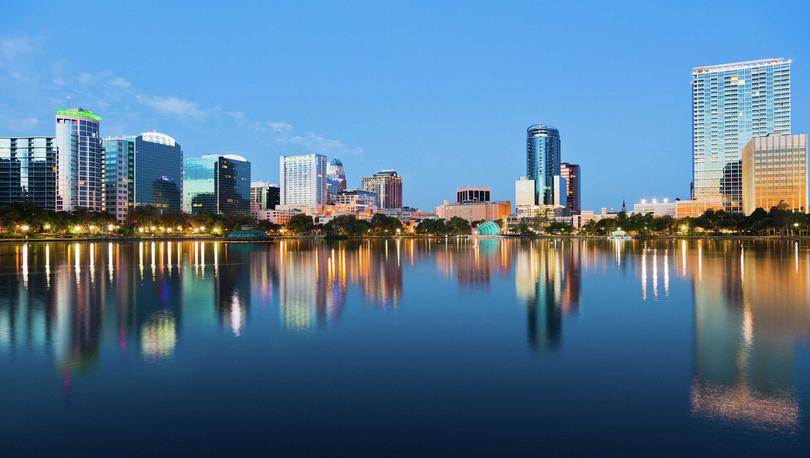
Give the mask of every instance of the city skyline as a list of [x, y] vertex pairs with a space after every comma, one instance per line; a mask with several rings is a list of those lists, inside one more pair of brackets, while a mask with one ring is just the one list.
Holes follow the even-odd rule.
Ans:
[[[528, 37], [518, 25], [526, 19], [522, 6], [495, 12], [480, 5], [470, 5], [456, 18], [457, 8], [441, 4], [429, 14], [392, 5], [351, 19], [327, 6], [310, 18], [322, 29], [313, 36], [282, 40], [288, 31], [278, 18], [303, 15], [297, 7], [286, 7], [276, 15], [258, 11], [255, 18], [272, 18], [268, 27], [244, 38], [228, 34], [235, 20], [254, 21], [238, 12], [225, 13], [223, 34], [248, 53], [271, 42], [272, 53], [250, 61], [259, 76], [242, 76], [236, 86], [232, 74], [203, 62], [197, 51], [167, 40], [161, 26], [177, 11], [167, 10], [164, 18], [148, 18], [157, 31], [153, 37], [119, 35], [99, 43], [92, 57], [60, 47], [58, 35], [41, 26], [52, 16], [70, 18], [75, 12], [56, 6], [18, 5], [23, 20], [0, 35], [0, 82], [10, 89], [0, 97], [0, 121], [7, 136], [49, 135], [51, 110], [65, 106], [64, 98], [70, 96], [70, 106], [86, 106], [104, 116], [102, 135], [106, 137], [158, 129], [180, 140], [188, 158], [216, 152], [242, 154], [254, 163], [253, 179], [274, 179], [278, 174], [276, 158], [284, 154], [318, 153], [341, 158], [350, 171], [348, 187], [359, 188], [358, 177], [371, 171], [394, 168], [408, 180], [403, 202], [426, 209], [468, 182], [492, 186], [494, 200], [511, 199], [515, 177], [520, 173], [525, 127], [538, 122], [557, 126], [565, 140], [565, 159], [583, 165], [582, 208], [618, 207], [622, 199], [632, 202], [644, 197], [688, 198], [691, 169], [689, 79], [693, 67], [773, 57], [791, 58], [794, 75], [808, 74], [803, 63], [810, 54], [796, 14], [763, 20], [753, 8], [737, 8], [735, 21], [718, 23], [709, 17], [687, 18], [689, 6], [620, 7], [614, 12], [575, 6], [550, 8], [561, 24], [576, 17], [579, 24], [605, 36], [598, 44], [568, 36], [560, 24], [528, 41], [543, 40], [550, 59], [534, 61], [518, 58]], [[426, 32], [425, 38], [413, 37], [404, 29], [365, 25], [361, 38], [378, 44], [359, 45], [355, 38], [342, 36], [333, 44], [326, 42], [337, 30], [329, 21], [336, 13], [351, 24], [368, 24], [377, 15], [395, 13]], [[202, 16], [176, 27], [225, 64], [235, 58], [200, 34], [214, 18]], [[798, 76], [793, 82], [792, 132], [808, 131], [807, 88]], [[744, 46], [707, 38], [737, 29], [730, 24], [757, 17], [758, 26]], [[164, 50], [163, 57], [127, 62], [98, 58], [123, 49], [142, 54], [158, 48]], [[306, 77], [319, 56], [328, 56], [329, 63], [338, 65], [332, 77]], [[484, 20], [493, 32], [469, 42], [448, 38], [452, 34], [463, 35]], [[604, 52], [641, 35], [647, 44], [629, 53]], [[633, 132], [633, 143], [606, 147], [603, 139], [616, 132]], [[398, 71], [408, 65], [436, 67], [430, 78], [414, 77], [413, 69], [397, 76]], [[671, 16], [663, 25], [637, 25], [639, 16]], [[101, 4], [94, 10], [104, 16], [114, 16], [122, 7]], [[600, 83], [587, 88], [582, 77], [596, 67]], [[782, 3], [781, 11], [805, 10], [799, 3]], [[494, 156], [499, 158], [500, 167], [480, 167]], [[636, 173], [622, 175], [622, 187], [614, 179], [627, 170], [627, 162]], [[600, 24], [606, 13], [617, 25]], [[414, 50], [429, 42], [423, 56]], [[657, 144], [656, 154], [650, 154], [648, 144]], [[137, 19], [146, 12], [126, 11]], [[441, 180], [450, 169], [454, 175], [451, 180]], [[194, 83], [186, 84], [188, 74], [195, 74]], [[442, 64], [445, 55], [458, 56]], [[79, 30], [79, 39], [92, 32]]]

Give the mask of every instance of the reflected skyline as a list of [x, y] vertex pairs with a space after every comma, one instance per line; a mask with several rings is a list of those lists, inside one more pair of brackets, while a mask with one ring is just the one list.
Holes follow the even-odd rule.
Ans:
[[[698, 419], [777, 431], [797, 431], [803, 410], [796, 388], [796, 349], [806, 344], [810, 306], [810, 252], [807, 245], [796, 242], [700, 241], [612, 242], [588, 240], [498, 240], [473, 238], [462, 240], [436, 240], [390, 239], [330, 242], [287, 240], [266, 244], [227, 243], [222, 241], [65, 242], [0, 244], [0, 356], [33, 354], [48, 358], [61, 376], [67, 394], [79, 378], [96, 374], [110, 353], [131, 354], [150, 364], [182, 357], [185, 336], [208, 328], [235, 340], [250, 331], [274, 334], [273, 325], [291, 335], [329, 333], [344, 322], [352, 325], [362, 311], [375, 319], [396, 321], [395, 314], [409, 314], [407, 294], [425, 294], [412, 276], [420, 266], [454, 285], [460, 298], [503, 291], [491, 305], [490, 313], [522, 313], [511, 322], [522, 327], [523, 344], [536, 353], [559, 352], [583, 337], [569, 329], [569, 321], [591, 311], [589, 307], [604, 307], [598, 297], [588, 296], [589, 282], [610, 274], [613, 282], [628, 281], [626, 300], [637, 300], [642, 307], [667, 307], [678, 290], [688, 291], [692, 318], [692, 367], [686, 411]], [[255, 325], [254, 315], [270, 312]]]

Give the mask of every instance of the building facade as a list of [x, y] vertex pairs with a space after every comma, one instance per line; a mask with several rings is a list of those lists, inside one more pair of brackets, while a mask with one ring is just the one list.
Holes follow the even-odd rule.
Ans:
[[280, 182], [281, 193], [280, 200], [282, 206], [292, 206], [313, 207], [328, 204], [326, 175], [327, 171], [326, 157], [319, 154], [304, 155], [281, 156], [280, 161]]
[[161, 212], [180, 212], [183, 207], [183, 154], [181, 145], [173, 138], [165, 134], [154, 132], [148, 132], [135, 136], [113, 137], [104, 139], [103, 144], [105, 152], [103, 181], [105, 210], [123, 221], [130, 208], [146, 205], [157, 207]]
[[579, 164], [568, 163], [562, 162], [560, 170], [560, 176], [566, 180], [566, 193], [565, 204], [566, 208], [571, 215], [575, 215], [581, 213], [581, 168]]
[[261, 210], [274, 210], [280, 203], [280, 188], [278, 185], [262, 181], [257, 181], [252, 183], [251, 184], [251, 208]]
[[330, 204], [334, 203], [337, 195], [341, 192], [347, 190], [347, 185], [344, 166], [341, 160], [337, 158], [333, 158], [327, 166], [327, 199]]
[[379, 207], [379, 196], [375, 193], [363, 190], [355, 189], [341, 191], [336, 197], [334, 205], [340, 211], [344, 211], [356, 213], [366, 213], [376, 211]]
[[468, 187], [464, 187], [458, 188], [456, 192], [457, 198], [456, 203], [470, 203], [489, 202], [491, 199], [491, 188], [487, 187], [482, 187], [470, 186]]
[[516, 207], [526, 207], [535, 205], [535, 184], [534, 180], [524, 176], [519, 178], [515, 183], [515, 203]]
[[398, 175], [396, 171], [392, 170], [383, 170], [370, 177], [363, 177], [361, 181], [363, 190], [375, 193], [379, 196], [380, 208], [402, 208], [402, 188], [403, 182], [402, 177]]
[[640, 215], [652, 214], [656, 217], [670, 216], [674, 218], [677, 216], [677, 206], [675, 201], [670, 202], [668, 199], [659, 200], [655, 199], [648, 201], [642, 198], [641, 202], [634, 204], [632, 214], [642, 214]]
[[508, 217], [511, 212], [511, 203], [507, 201], [486, 202], [459, 204], [458, 203], [452, 204], [446, 201], [441, 205], [436, 207], [436, 217], [444, 219], [449, 219], [453, 217], [460, 217], [470, 222], [479, 221], [489, 221], [502, 219]]
[[758, 207], [767, 211], [774, 207], [783, 205], [788, 211], [808, 213], [808, 188], [807, 184], [808, 162], [808, 152], [807, 135], [773, 134], [761, 137], [754, 136], [742, 150], [742, 176], [743, 210], [746, 215], [751, 215]]
[[81, 108], [56, 110], [56, 135], [55, 140], [58, 156], [57, 164], [56, 209], [63, 211], [73, 211], [81, 208], [93, 211], [102, 211], [104, 206], [102, 192], [103, 152], [99, 130], [101, 117], [93, 112]]
[[232, 154], [225, 155], [207, 155], [196, 158], [189, 158], [184, 160], [183, 200], [184, 209], [187, 213], [196, 214], [212, 213], [221, 214], [248, 214], [250, 210], [250, 188], [251, 164], [244, 157]]
[[0, 205], [7, 205], [12, 203], [29, 201], [38, 207], [48, 210], [56, 210], [56, 179], [57, 153], [53, 137], [10, 137], [0, 139]]
[[780, 59], [759, 60], [694, 68], [692, 74], [693, 120], [693, 170], [692, 197], [696, 200], [720, 200], [725, 211], [740, 212], [743, 208], [741, 150], [754, 136], [764, 136], [771, 133], [786, 134], [791, 132], [791, 93], [790, 60]]
[[527, 130], [527, 145], [526, 176], [535, 181], [535, 190], [534, 205], [550, 205], [554, 203], [553, 177], [560, 175], [561, 161], [561, 145], [559, 132], [556, 128], [544, 125], [532, 125]]

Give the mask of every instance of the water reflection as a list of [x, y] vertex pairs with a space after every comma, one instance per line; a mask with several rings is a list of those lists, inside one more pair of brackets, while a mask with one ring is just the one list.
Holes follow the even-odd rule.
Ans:
[[[518, 324], [530, 349], [541, 353], [558, 349], [571, 339], [588, 337], [573, 334], [565, 322], [590, 307], [606, 307], [627, 313], [626, 304], [603, 304], [601, 294], [619, 284], [622, 301], [644, 307], [674, 307], [679, 303], [671, 301], [678, 291], [690, 299], [694, 326], [681, 332], [694, 336], [693, 365], [688, 406], [695, 417], [774, 430], [797, 430], [801, 417], [794, 372], [796, 345], [807, 340], [810, 293], [810, 265], [807, 245], [791, 242], [691, 241], [621, 242], [562, 240], [402, 240], [352, 241], [331, 243], [291, 240], [268, 244], [207, 242], [0, 243], [0, 355], [21, 352], [45, 355], [53, 361], [69, 390], [76, 376], [94, 371], [101, 364], [103, 352], [133, 353], [147, 363], [180, 356], [185, 332], [209, 324], [224, 336], [241, 339], [250, 329], [252, 316], [265, 308], [291, 336], [329, 329], [348, 316], [354, 302], [376, 316], [394, 315], [404, 306], [407, 272], [424, 267], [457, 286], [464, 297], [498, 291], [498, 295], [490, 305], [493, 314], [520, 307]], [[589, 279], [609, 278], [612, 283], [595, 288], [590, 303], [582, 299]], [[431, 313], [441, 313], [445, 303], [430, 304]]]

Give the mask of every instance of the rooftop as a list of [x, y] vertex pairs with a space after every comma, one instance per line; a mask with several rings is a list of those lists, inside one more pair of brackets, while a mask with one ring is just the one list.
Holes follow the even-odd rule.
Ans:
[[719, 72], [752, 68], [785, 63], [789, 64], [793, 61], [782, 58], [766, 58], [768, 59], [763, 59], [739, 62], [706, 66], [697, 67], [693, 68], [693, 75], [704, 73]]

